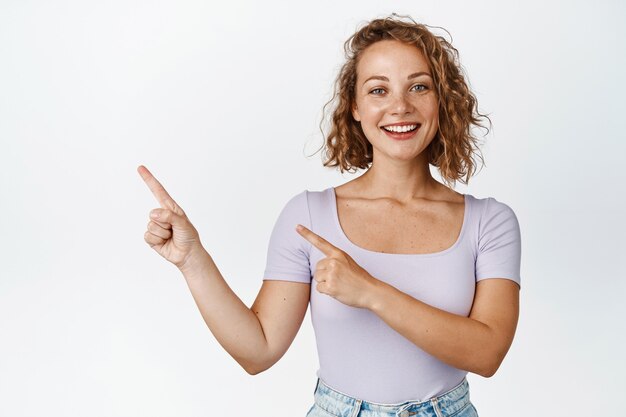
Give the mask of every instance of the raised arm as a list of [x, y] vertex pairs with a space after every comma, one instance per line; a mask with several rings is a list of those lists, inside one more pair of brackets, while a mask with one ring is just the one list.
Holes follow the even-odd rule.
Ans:
[[310, 284], [279, 281], [265, 281], [251, 309], [247, 307], [228, 285], [211, 257], [201, 244], [198, 233], [182, 209], [171, 197], [164, 188], [143, 165], [137, 170], [160, 204], [160, 208], [151, 211], [151, 218], [143, 239], [163, 257], [177, 266], [182, 273], [205, 322], [221, 346], [250, 374], [256, 374], [270, 367], [281, 358], [292, 342], [303, 320], [308, 305]]

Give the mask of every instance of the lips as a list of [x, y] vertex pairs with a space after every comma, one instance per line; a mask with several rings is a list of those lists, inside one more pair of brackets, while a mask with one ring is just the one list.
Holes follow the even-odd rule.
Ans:
[[406, 140], [412, 138], [420, 128], [421, 124], [413, 122], [405, 122], [382, 126], [381, 130], [389, 137], [396, 140]]
[[404, 133], [413, 131], [419, 128], [419, 124], [415, 123], [411, 123], [413, 124], [401, 124], [387, 125], [382, 127], [385, 131], [397, 133]]

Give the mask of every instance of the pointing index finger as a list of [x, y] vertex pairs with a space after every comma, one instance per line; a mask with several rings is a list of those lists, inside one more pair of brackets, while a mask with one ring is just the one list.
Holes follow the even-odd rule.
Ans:
[[326, 240], [305, 227], [301, 225], [297, 225], [296, 229], [300, 235], [301, 235], [308, 241], [312, 244], [327, 256], [331, 256], [341, 250], [336, 247]]
[[163, 209], [164, 208], [171, 209], [176, 206], [175, 202], [158, 180], [157, 180], [145, 166], [140, 165], [137, 170], [142, 178], [149, 188]]

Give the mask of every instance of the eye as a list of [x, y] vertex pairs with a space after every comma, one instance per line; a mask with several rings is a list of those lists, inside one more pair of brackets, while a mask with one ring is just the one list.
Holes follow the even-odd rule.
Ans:
[[411, 89], [411, 90], [421, 92], [428, 90], [428, 86], [427, 86], [423, 84], [415, 84]]
[[370, 94], [379, 95], [383, 94], [386, 91], [382, 88], [375, 88], [370, 91]]

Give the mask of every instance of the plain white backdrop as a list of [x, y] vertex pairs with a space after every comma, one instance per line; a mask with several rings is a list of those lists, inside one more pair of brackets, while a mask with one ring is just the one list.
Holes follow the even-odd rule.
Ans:
[[202, 320], [180, 272], [142, 241], [150, 209], [159, 206], [135, 170], [141, 163], [151, 169], [187, 213], [230, 286], [250, 306], [261, 286], [269, 234], [285, 201], [304, 189], [320, 190], [355, 178], [321, 166], [319, 123], [323, 104], [330, 98], [333, 80], [343, 60], [342, 44], [364, 21], [396, 12], [450, 31], [482, 111], [489, 114], [494, 124], [482, 147], [486, 165], [467, 185], [455, 189], [482, 198], [490, 195], [514, 208], [519, 220], [523, 239], [521, 315], [515, 342], [496, 376], [488, 379], [470, 374], [471, 396], [482, 417], [515, 416], [617, 415], [624, 389], [626, 292], [624, 198], [626, 9], [624, 2], [458, 2], [414, 1], [305, 2], [107, 1], [56, 1], [0, 0], [0, 416], [232, 416], [303, 417], [312, 404], [318, 364], [309, 312], [290, 350], [271, 370], [251, 377], [221, 348]]

